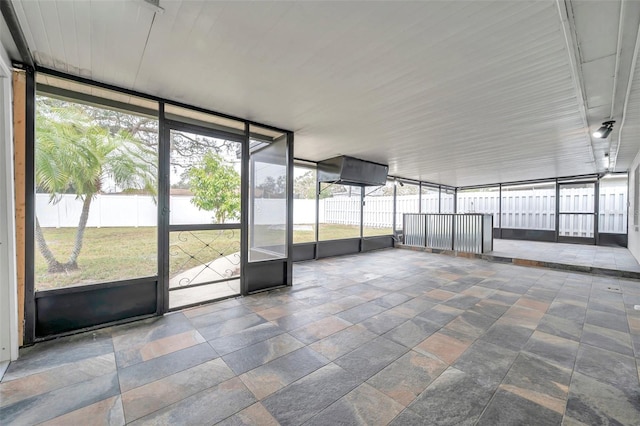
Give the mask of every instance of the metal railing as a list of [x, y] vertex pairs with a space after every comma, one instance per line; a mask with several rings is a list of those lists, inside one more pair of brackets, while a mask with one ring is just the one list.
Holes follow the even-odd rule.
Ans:
[[489, 214], [403, 214], [404, 245], [474, 253], [485, 253], [493, 250], [493, 216]]

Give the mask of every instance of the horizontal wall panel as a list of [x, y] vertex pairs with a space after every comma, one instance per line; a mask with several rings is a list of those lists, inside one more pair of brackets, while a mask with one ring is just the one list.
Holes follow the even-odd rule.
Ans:
[[292, 259], [295, 262], [310, 260], [315, 259], [316, 243], [310, 243], [306, 244], [293, 244]]
[[362, 244], [361, 248], [362, 252], [386, 248], [394, 247], [394, 241], [392, 236], [382, 236], [378, 237], [370, 237], [362, 239]]
[[121, 320], [156, 313], [157, 279], [103, 285], [95, 285], [40, 292], [36, 293], [36, 337], [39, 338]]
[[360, 239], [346, 239], [342, 240], [320, 241], [317, 244], [317, 257], [320, 258], [358, 253], [360, 252]]
[[252, 293], [269, 289], [269, 288], [280, 287], [286, 282], [286, 271], [287, 267], [286, 260], [275, 260], [273, 261], [255, 262], [247, 264], [245, 270], [245, 277], [247, 285], [247, 292]]
[[598, 245], [603, 246], [621, 247], [628, 248], [628, 234], [600, 233], [599, 238]]
[[520, 229], [501, 229], [501, 239], [525, 240], [538, 241], [555, 242], [555, 231], [542, 230]]

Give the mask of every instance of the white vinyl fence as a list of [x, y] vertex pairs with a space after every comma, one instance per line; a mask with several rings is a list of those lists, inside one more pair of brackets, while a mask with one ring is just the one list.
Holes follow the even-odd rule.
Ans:
[[[92, 203], [87, 227], [128, 227], [157, 226], [157, 207], [153, 197], [141, 195], [118, 195], [97, 195]], [[553, 230], [555, 226], [555, 190], [502, 191], [502, 228], [509, 228]], [[71, 194], [61, 195], [58, 203], [51, 203], [48, 194], [36, 194], [36, 211], [41, 227], [77, 227], [83, 202]], [[626, 233], [627, 219], [627, 186], [609, 186], [601, 189], [599, 204], [599, 232]], [[360, 196], [348, 197], [335, 197], [320, 200], [319, 223], [358, 225], [360, 218], [359, 210]], [[498, 227], [498, 191], [478, 191], [458, 193], [458, 213], [494, 213], [494, 226]], [[393, 196], [367, 196], [363, 207], [364, 227], [391, 228], [393, 221]], [[171, 196], [171, 224], [212, 223], [212, 213], [200, 210], [190, 202], [191, 196]], [[593, 205], [593, 196], [584, 188], [562, 190], [561, 211], [589, 211]], [[294, 224], [313, 224], [315, 220], [315, 200], [294, 199]], [[256, 207], [261, 213], [255, 216], [256, 224], [281, 224], [282, 217], [271, 217], [270, 212], [280, 212], [279, 208], [270, 208], [269, 203], [281, 204], [283, 200], [256, 199]], [[397, 225], [402, 227], [402, 213], [418, 213], [419, 203], [418, 195], [397, 196]], [[564, 235], [577, 235], [590, 225], [580, 222], [579, 217], [567, 217], [560, 223]], [[429, 193], [422, 196], [423, 213], [436, 213], [438, 204], [438, 193]], [[452, 211], [452, 198], [443, 199], [443, 211]]]
[[[502, 192], [502, 228], [555, 230], [555, 189], [543, 189], [541, 190], [511, 190]], [[615, 186], [601, 187], [599, 202], [599, 233], [626, 233], [627, 221], [627, 186]], [[358, 197], [337, 197], [320, 200], [322, 223], [350, 224], [358, 224]], [[499, 195], [497, 191], [459, 192], [457, 208], [459, 213], [488, 213], [494, 215], [494, 227], [498, 227]], [[392, 227], [393, 197], [389, 196], [365, 197], [364, 216], [364, 227]], [[593, 211], [594, 196], [591, 190], [581, 188], [563, 189], [560, 204], [560, 212], [582, 212]], [[592, 219], [576, 215], [565, 215], [561, 223], [561, 230], [564, 235], [583, 235], [586, 229], [593, 229]], [[419, 195], [398, 196], [396, 222], [401, 229], [403, 213], [418, 213]], [[429, 193], [422, 196], [423, 213], [437, 213], [438, 193]], [[443, 212], [452, 212], [452, 199], [443, 199]]]

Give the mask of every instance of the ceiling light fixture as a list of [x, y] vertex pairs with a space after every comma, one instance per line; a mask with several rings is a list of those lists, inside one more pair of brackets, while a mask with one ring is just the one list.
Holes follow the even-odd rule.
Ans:
[[156, 13], [160, 13], [161, 15], [164, 11], [164, 7], [163, 9], [160, 5], [160, 0], [136, 0], [138, 3], [150, 10]]
[[613, 124], [616, 122], [612, 120], [611, 121], [607, 121], [603, 122], [601, 127], [596, 131], [593, 134], [594, 137], [599, 138], [606, 139], [612, 131], [613, 129]]

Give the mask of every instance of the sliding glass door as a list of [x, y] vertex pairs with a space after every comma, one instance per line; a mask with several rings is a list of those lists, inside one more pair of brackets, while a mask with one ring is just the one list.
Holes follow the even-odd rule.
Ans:
[[595, 244], [595, 236], [597, 231], [595, 197], [595, 182], [580, 182], [578, 183], [559, 183], [559, 202], [558, 206], [559, 212], [558, 242], [566, 242], [588, 244]]
[[166, 130], [169, 143], [167, 196], [169, 221], [165, 241], [165, 284], [168, 288], [168, 309], [174, 309], [241, 294], [241, 208], [242, 138], [234, 134], [226, 134], [179, 123], [169, 123]]

